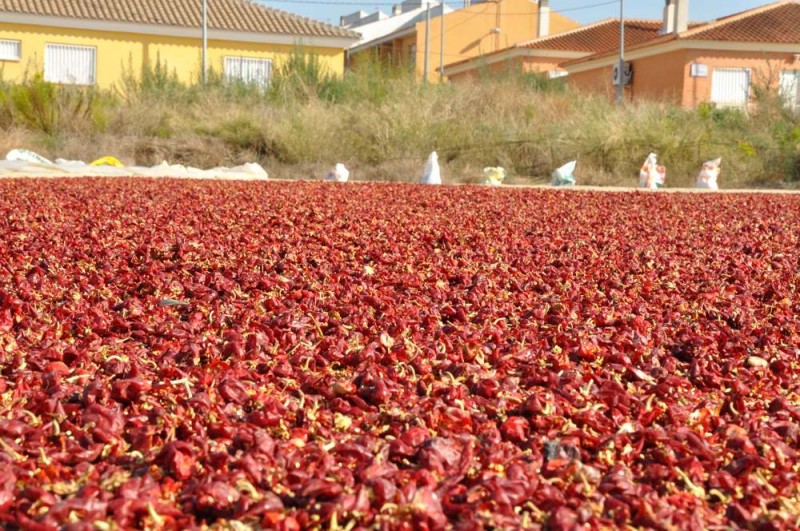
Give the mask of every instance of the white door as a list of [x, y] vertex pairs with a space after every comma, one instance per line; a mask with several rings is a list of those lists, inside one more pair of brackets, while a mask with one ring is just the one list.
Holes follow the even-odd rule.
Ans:
[[787, 70], [782, 72], [781, 77], [781, 95], [785, 102], [793, 109], [800, 109], [800, 70]]
[[750, 90], [751, 74], [750, 69], [740, 68], [717, 68], [713, 70], [712, 81], [712, 89], [711, 100], [719, 106], [724, 107], [746, 107], [749, 101], [750, 95]]
[[63, 84], [94, 85], [96, 68], [96, 47], [55, 44], [46, 44], [45, 48], [44, 75], [46, 81]]

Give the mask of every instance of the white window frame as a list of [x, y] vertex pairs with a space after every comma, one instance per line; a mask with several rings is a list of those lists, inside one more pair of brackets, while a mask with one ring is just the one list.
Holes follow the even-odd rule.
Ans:
[[800, 110], [800, 69], [795, 69], [793, 70], [785, 70], [781, 72], [780, 91], [781, 96], [789, 107], [795, 110]]
[[[68, 84], [86, 86], [92, 86], [96, 84], [97, 80], [97, 48], [94, 46], [76, 45], [59, 43], [45, 43], [44, 79], [49, 82], [61, 84]], [[91, 70], [88, 74], [88, 78], [79, 79], [72, 75], [61, 66], [49, 65], [48, 57], [50, 50], [72, 51], [91, 52]]]
[[[746, 109], [750, 103], [752, 94], [752, 68], [728, 67], [722, 67], [720, 68], [715, 68], [712, 74], [711, 89], [711, 101], [718, 106], [723, 107], [737, 108]], [[746, 73], [747, 77], [746, 95], [743, 102], [733, 101], [716, 101], [714, 97], [715, 87], [715, 75], [718, 72], [741, 72]]]
[[[272, 77], [272, 69], [273, 61], [269, 58], [237, 56], [223, 56], [223, 69], [224, 77], [227, 82], [240, 82], [257, 86], [263, 89], [269, 85]], [[259, 79], [254, 76], [258, 74], [259, 68], [265, 68], [267, 76], [263, 79]], [[245, 72], [245, 67], [249, 68], [249, 72]]]
[[0, 61], [10, 61], [17, 62], [21, 60], [21, 40], [5, 39], [0, 39]]

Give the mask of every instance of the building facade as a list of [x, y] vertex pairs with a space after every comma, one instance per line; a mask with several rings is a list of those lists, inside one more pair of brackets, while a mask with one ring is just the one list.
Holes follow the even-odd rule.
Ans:
[[[5, 81], [20, 81], [37, 73], [43, 74], [45, 80], [57, 83], [95, 86], [106, 88], [123, 83], [127, 76], [138, 77], [145, 68], [159, 67], [187, 83], [199, 80], [202, 72], [202, 43], [200, 2], [192, 0], [129, 0], [105, 3], [88, 0], [0, 0], [0, 68]], [[345, 49], [359, 37], [348, 30], [275, 10], [243, 0], [208, 0], [208, 28], [207, 69], [227, 78], [260, 84], [268, 83], [274, 68], [297, 52], [314, 55], [331, 73], [341, 74], [344, 67]]]
[[[542, 36], [559, 33], [579, 27], [579, 24], [550, 9], [548, 0], [533, 2], [529, 0], [499, 0], [495, 2], [474, 2], [448, 13], [445, 8], [443, 20], [440, 15], [443, 10], [431, 4], [432, 16], [428, 24], [425, 6], [418, 0], [407, 0], [423, 7], [418, 16], [401, 27], [368, 41], [356, 43], [348, 53], [356, 62], [361, 54], [372, 54], [381, 57], [402, 58], [413, 66], [418, 75], [423, 76], [427, 50], [427, 59], [431, 79], [441, 78], [439, 69], [453, 63], [503, 50], [515, 44]], [[356, 31], [368, 30], [367, 26], [348, 26]], [[373, 24], [386, 23], [390, 18]]]
[[[752, 104], [757, 91], [780, 93], [791, 106], [800, 106], [800, 2], [793, 0], [781, 1], [704, 24], [689, 25], [687, 0], [667, 0], [663, 29], [659, 36], [629, 48], [624, 55], [633, 74], [625, 90], [626, 98], [663, 101], [687, 107], [708, 103], [721, 107], [746, 108]], [[569, 72], [569, 84], [579, 90], [606, 93], [611, 97], [617, 91], [611, 76], [619, 57], [614, 50], [566, 62], [561, 66]]]

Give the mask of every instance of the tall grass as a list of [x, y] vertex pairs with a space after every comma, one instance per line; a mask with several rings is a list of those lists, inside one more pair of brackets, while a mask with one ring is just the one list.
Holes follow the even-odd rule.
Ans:
[[[413, 180], [430, 150], [438, 150], [446, 181], [477, 180], [482, 166], [503, 165], [516, 182], [543, 182], [554, 168], [571, 159], [579, 159], [579, 181], [588, 184], [633, 184], [643, 159], [653, 150], [668, 168], [668, 185], [689, 186], [702, 161], [723, 156], [723, 185], [738, 186], [800, 182], [800, 118], [768, 91], [759, 94], [759, 103], [750, 114], [707, 106], [686, 110], [659, 103], [635, 103], [618, 108], [603, 97], [574, 93], [561, 81], [530, 74], [485, 72], [472, 83], [445, 85], [419, 83], [407, 68], [366, 61], [339, 78], [325, 71], [314, 57], [299, 54], [276, 68], [268, 88], [227, 82], [213, 71], [206, 85], [184, 84], [159, 63], [140, 75], [131, 75], [113, 91], [59, 87], [35, 78], [18, 85], [0, 82], [0, 148], [23, 147], [40, 150], [49, 156], [90, 159], [103, 155], [115, 155], [130, 163], [149, 164], [165, 159], [199, 166], [259, 161], [275, 174], [291, 177], [317, 177], [328, 166], [343, 160], [358, 178]], [[20, 141], [20, 134], [29, 140], [26, 146], [3, 144]]]

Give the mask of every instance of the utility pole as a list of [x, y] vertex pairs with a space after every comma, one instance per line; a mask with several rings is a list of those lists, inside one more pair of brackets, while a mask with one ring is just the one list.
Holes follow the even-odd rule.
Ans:
[[444, 67], [445, 61], [444, 57], [445, 53], [445, 14], [444, 9], [445, 5], [444, 0], [440, 0], [440, 16], [441, 20], [440, 37], [440, 82], [444, 82]]
[[625, 62], [624, 58], [625, 36], [624, 9], [624, 0], [619, 0], [620, 4], [620, 44], [618, 70], [618, 81], [616, 99], [617, 105], [622, 105], [624, 100], [624, 66]]
[[430, 24], [431, 20], [430, 5], [431, 0], [427, 0], [426, 18], [425, 35], [424, 63], [424, 82], [427, 83], [429, 82], [429, 62], [430, 40]]
[[202, 0], [202, 51], [201, 53], [202, 57], [201, 61], [202, 65], [202, 82], [204, 86], [207, 82], [208, 60], [208, 0]]

